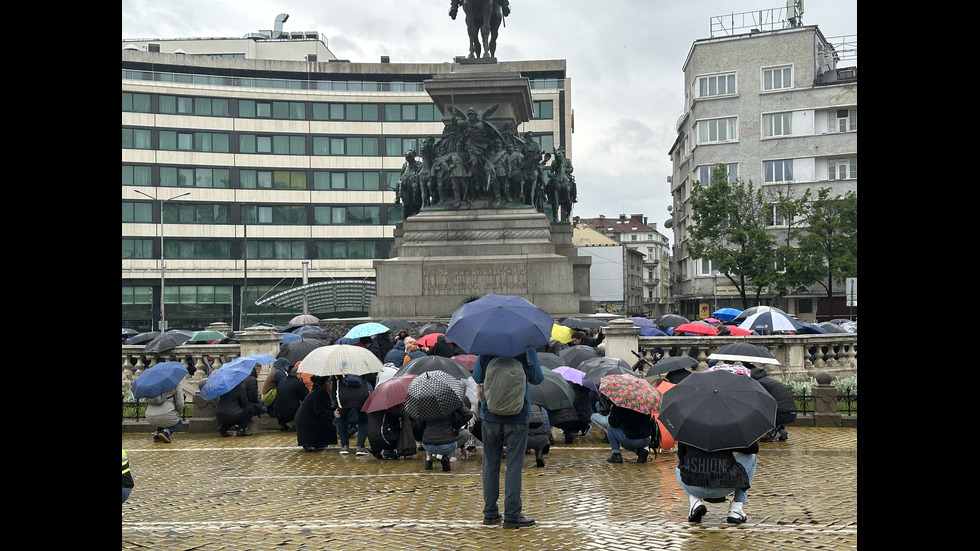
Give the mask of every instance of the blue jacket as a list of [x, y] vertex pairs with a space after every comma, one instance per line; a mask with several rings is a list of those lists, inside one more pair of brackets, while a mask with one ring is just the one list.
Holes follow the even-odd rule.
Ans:
[[[529, 424], [530, 418], [530, 389], [526, 385], [524, 404], [521, 412], [517, 414], [508, 416], [493, 414], [487, 409], [486, 398], [482, 399], [480, 403], [481, 419], [485, 422], [520, 424]], [[514, 357], [523, 364], [527, 375], [527, 382], [531, 384], [540, 384], [544, 378], [535, 348], [529, 348], [526, 353]], [[479, 355], [473, 371], [473, 380], [479, 384], [483, 384], [485, 377], [485, 366], [496, 356], [486, 355]]]

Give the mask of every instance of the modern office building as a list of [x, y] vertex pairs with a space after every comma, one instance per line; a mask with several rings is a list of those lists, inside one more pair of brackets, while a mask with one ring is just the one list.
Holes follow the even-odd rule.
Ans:
[[[664, 226], [673, 230], [672, 295], [680, 313], [694, 320], [720, 307], [743, 307], [736, 289], [706, 260], [689, 257], [686, 245], [692, 222], [690, 200], [692, 185], [709, 185], [712, 170], [721, 164], [728, 169], [729, 178], [753, 183], [774, 204], [779, 191], [791, 198], [800, 198], [808, 188], [814, 198], [819, 188], [830, 188], [832, 197], [857, 190], [857, 93], [856, 36], [826, 37], [816, 25], [802, 25], [802, 2], [790, 0], [787, 8], [747, 14], [732, 14], [711, 18], [711, 37], [695, 41], [683, 65], [685, 89], [683, 112], [676, 122], [677, 138], [669, 151], [674, 170], [668, 180], [672, 198], [671, 217]], [[791, 294], [774, 305], [806, 321], [825, 320], [821, 313], [829, 311], [824, 288], [815, 286], [807, 292]], [[785, 222], [773, 213], [771, 230], [785, 229]], [[834, 293], [835, 302], [844, 302], [843, 284]], [[835, 312], [848, 311], [837, 304]]]
[[637, 272], [635, 288], [627, 294], [629, 298], [625, 305], [625, 315], [655, 318], [673, 311], [674, 307], [670, 293], [670, 239], [658, 231], [656, 223], [649, 222], [648, 217], [642, 214], [622, 214], [614, 218], [601, 215], [597, 218], [586, 218], [574, 217], [577, 225], [587, 226], [626, 248], [636, 252], [639, 266]]
[[635, 313], [642, 311], [642, 277], [644, 261], [644, 255], [637, 250], [626, 246], [583, 223], [576, 223], [573, 227], [572, 243], [577, 249], [579, 256], [591, 257], [589, 276], [590, 284], [590, 295], [594, 305], [592, 312], [621, 315], [641, 315]]
[[[403, 220], [393, 189], [408, 149], [417, 150], [422, 137], [442, 135], [447, 115], [439, 112], [424, 88], [425, 80], [460, 69], [458, 60], [435, 60], [431, 63], [356, 62], [340, 59], [327, 47], [327, 38], [315, 31], [291, 32], [282, 29], [287, 16], [281, 14], [271, 31], [250, 32], [236, 38], [142, 38], [122, 41], [122, 324], [140, 330], [167, 328], [199, 329], [213, 322], [226, 322], [236, 330], [261, 322], [284, 326], [296, 313], [311, 313], [321, 318], [366, 316], [375, 290], [373, 260], [388, 258], [394, 246], [394, 230]], [[502, 70], [516, 72], [529, 79], [534, 115], [516, 130], [532, 131], [546, 153], [561, 145], [573, 157], [571, 87], [564, 60], [499, 61]]]

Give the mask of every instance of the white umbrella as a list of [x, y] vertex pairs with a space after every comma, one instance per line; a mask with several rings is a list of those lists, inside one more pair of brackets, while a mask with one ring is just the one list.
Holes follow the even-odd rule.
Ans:
[[372, 352], [365, 348], [353, 345], [338, 344], [319, 347], [314, 349], [301, 361], [298, 372], [321, 376], [345, 375], [349, 374], [360, 375], [383, 371], [383, 364]]

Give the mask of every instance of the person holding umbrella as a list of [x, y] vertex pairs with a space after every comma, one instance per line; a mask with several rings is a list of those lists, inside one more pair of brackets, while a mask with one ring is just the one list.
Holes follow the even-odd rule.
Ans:
[[236, 436], [248, 436], [252, 434], [248, 429], [252, 419], [260, 410], [249, 402], [245, 381], [243, 380], [228, 392], [220, 396], [215, 411], [215, 416], [220, 424], [218, 430], [222, 437], [230, 436], [228, 430], [232, 427], [237, 426]]
[[147, 405], [145, 415], [148, 422], [156, 426], [153, 440], [168, 443], [172, 442], [172, 436], [182, 425], [181, 415], [184, 409], [184, 395], [179, 385], [146, 400]]

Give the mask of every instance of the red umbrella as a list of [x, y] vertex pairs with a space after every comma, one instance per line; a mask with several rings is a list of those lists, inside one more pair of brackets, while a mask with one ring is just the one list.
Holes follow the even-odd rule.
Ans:
[[741, 328], [737, 326], [728, 326], [731, 335], [736, 336], [746, 336], [753, 335], [751, 331]]
[[365, 413], [369, 413], [388, 409], [392, 407], [404, 404], [407, 398], [407, 390], [411, 383], [418, 375], [413, 373], [394, 376], [381, 383], [371, 392], [361, 408]]
[[445, 335], [442, 333], [428, 333], [418, 338], [416, 342], [420, 347], [433, 347], [436, 343], [437, 337]]
[[674, 334], [683, 333], [691, 333], [699, 335], [716, 336], [718, 330], [714, 327], [706, 324], [698, 323], [687, 323], [679, 325], [674, 328]]

